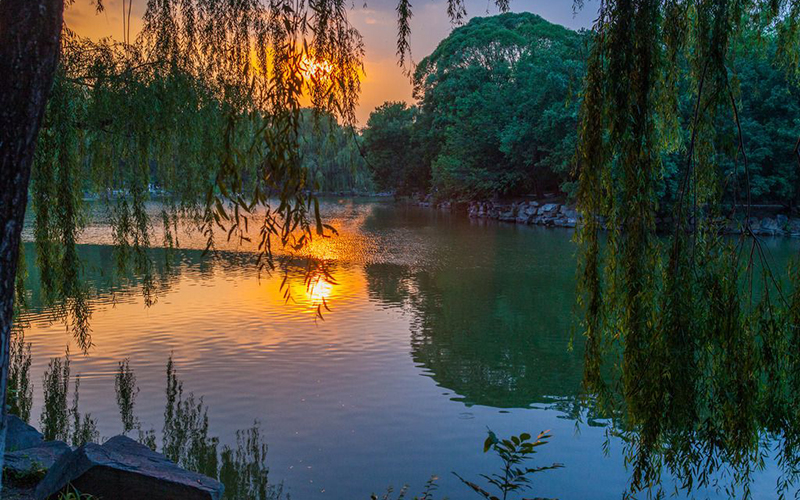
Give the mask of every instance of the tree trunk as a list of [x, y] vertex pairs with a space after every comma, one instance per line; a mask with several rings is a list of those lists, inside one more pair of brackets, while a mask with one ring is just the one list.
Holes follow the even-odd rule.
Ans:
[[13, 318], [14, 287], [17, 270], [20, 240], [26, 206], [31, 167], [38, 133], [57, 65], [63, 18], [64, 0], [0, 0], [0, 404], [0, 471], [3, 464], [6, 430], [6, 397], [8, 380], [10, 335]]

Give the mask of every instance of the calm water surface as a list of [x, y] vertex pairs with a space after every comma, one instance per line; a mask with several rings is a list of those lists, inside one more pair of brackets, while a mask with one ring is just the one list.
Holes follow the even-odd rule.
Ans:
[[[566, 499], [620, 498], [630, 478], [622, 459], [622, 444], [613, 437], [605, 454], [606, 427], [578, 402], [583, 363], [580, 338], [570, 350], [574, 327], [575, 248], [570, 231], [474, 221], [462, 216], [398, 205], [387, 201], [356, 201], [345, 199], [326, 202], [325, 213], [342, 234], [334, 238], [315, 241], [309, 253], [327, 262], [337, 283], [321, 280], [306, 288], [298, 272], [288, 280], [293, 299], [286, 303], [280, 285], [283, 274], [259, 277], [249, 257], [230, 248], [215, 259], [203, 258], [199, 250], [183, 250], [170, 270], [160, 266], [155, 278], [154, 304], [147, 308], [137, 276], [124, 280], [114, 274], [110, 231], [101, 221], [87, 229], [80, 250], [86, 262], [85, 272], [96, 296], [91, 320], [93, 347], [88, 355], [80, 355], [63, 323], [54, 321], [41, 305], [32, 256], [28, 263], [33, 310], [25, 339], [33, 343], [34, 422], [41, 411], [41, 376], [49, 360], [71, 345], [74, 373], [81, 373], [81, 406], [98, 420], [102, 437], [119, 434], [121, 426], [114, 394], [114, 375], [119, 360], [129, 358], [141, 389], [135, 409], [145, 428], [162, 429], [166, 362], [172, 352], [185, 389], [203, 397], [208, 407], [212, 433], [224, 443], [234, 443], [236, 431], [259, 421], [268, 442], [272, 481], [283, 481], [295, 499], [368, 499], [370, 493], [408, 484], [415, 493], [432, 474], [439, 476], [441, 497], [472, 498], [472, 493], [451, 475], [452, 470], [470, 479], [497, 466], [495, 457], [481, 453], [487, 427], [502, 435], [551, 429], [553, 439], [537, 456], [538, 465], [560, 461], [566, 468], [535, 475], [533, 495]], [[765, 471], [755, 474], [755, 498], [772, 498], [777, 472], [769, 462]], [[779, 260], [797, 250], [797, 242], [776, 239], [767, 243]], [[203, 248], [201, 237], [184, 234], [181, 246]], [[323, 299], [330, 309], [320, 321], [315, 314]], [[700, 491], [698, 497], [725, 497], [713, 491]]]

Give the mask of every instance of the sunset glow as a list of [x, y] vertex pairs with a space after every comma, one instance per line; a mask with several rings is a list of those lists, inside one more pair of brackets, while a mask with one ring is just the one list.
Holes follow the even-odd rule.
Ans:
[[305, 80], [319, 80], [330, 75], [333, 70], [333, 65], [326, 60], [317, 60], [304, 55], [301, 64], [301, 72]]
[[326, 301], [330, 297], [333, 290], [333, 284], [324, 279], [324, 278], [320, 276], [312, 279], [309, 283], [306, 289], [306, 297], [315, 305], [324, 300]]

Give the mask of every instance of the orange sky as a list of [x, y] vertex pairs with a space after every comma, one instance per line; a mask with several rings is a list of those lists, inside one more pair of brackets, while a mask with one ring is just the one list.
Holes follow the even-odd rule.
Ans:
[[[350, 12], [350, 21], [363, 35], [366, 48], [366, 73], [362, 85], [362, 93], [357, 113], [359, 125], [364, 125], [371, 111], [377, 106], [388, 100], [412, 101], [410, 82], [398, 66], [395, 52], [396, 36], [396, 0], [361, 0], [353, 3]], [[411, 46], [414, 60], [418, 61], [431, 52], [441, 40], [447, 36], [452, 27], [446, 14], [446, 2], [442, 0], [437, 2], [412, 0], [413, 13]], [[99, 38], [109, 36], [121, 39], [122, 29], [122, 0], [104, 0], [105, 12], [96, 15], [93, 0], [77, 0], [64, 14], [69, 27], [81, 35]], [[573, 0], [511, 0], [512, 10], [534, 12], [548, 20], [572, 28], [589, 27], [596, 13], [597, 3], [590, 0], [584, 9], [575, 15], [573, 11]], [[467, 10], [470, 17], [496, 14], [497, 10], [491, 0], [466, 0]], [[131, 31], [134, 38], [141, 24], [141, 19], [147, 0], [133, 0]]]

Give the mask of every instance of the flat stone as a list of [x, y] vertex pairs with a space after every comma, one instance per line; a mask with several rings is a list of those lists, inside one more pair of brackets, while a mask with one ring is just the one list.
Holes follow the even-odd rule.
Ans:
[[125, 436], [115, 436], [102, 445], [88, 443], [71, 452], [63, 454], [51, 468], [35, 490], [35, 499], [40, 500], [54, 498], [70, 484], [79, 491], [99, 498], [121, 500], [139, 500], [145, 498], [152, 500], [182, 499], [189, 500], [221, 500], [224, 488], [218, 481], [200, 474], [184, 470], [160, 454]]
[[780, 231], [777, 223], [775, 219], [769, 218], [765, 218], [761, 220], [759, 229], [757, 230], [757, 234], [762, 234], [773, 235]]
[[40, 445], [43, 441], [43, 435], [33, 427], [23, 421], [17, 416], [8, 414], [6, 418], [7, 427], [6, 444], [5, 452], [10, 452], [34, 447]]
[[549, 203], [542, 206], [539, 212], [541, 214], [549, 212], [557, 211], [559, 208], [559, 204]]
[[70, 446], [61, 441], [48, 441], [31, 448], [6, 453], [3, 468], [4, 478], [15, 484], [28, 484], [40, 481], [45, 474], [62, 455], [71, 451]]
[[797, 236], [795, 235], [800, 235], [800, 219], [790, 219], [787, 226], [787, 231], [791, 234]]
[[579, 213], [574, 209], [570, 208], [565, 205], [561, 207], [561, 213], [564, 216], [569, 219], [578, 219], [579, 217]]

